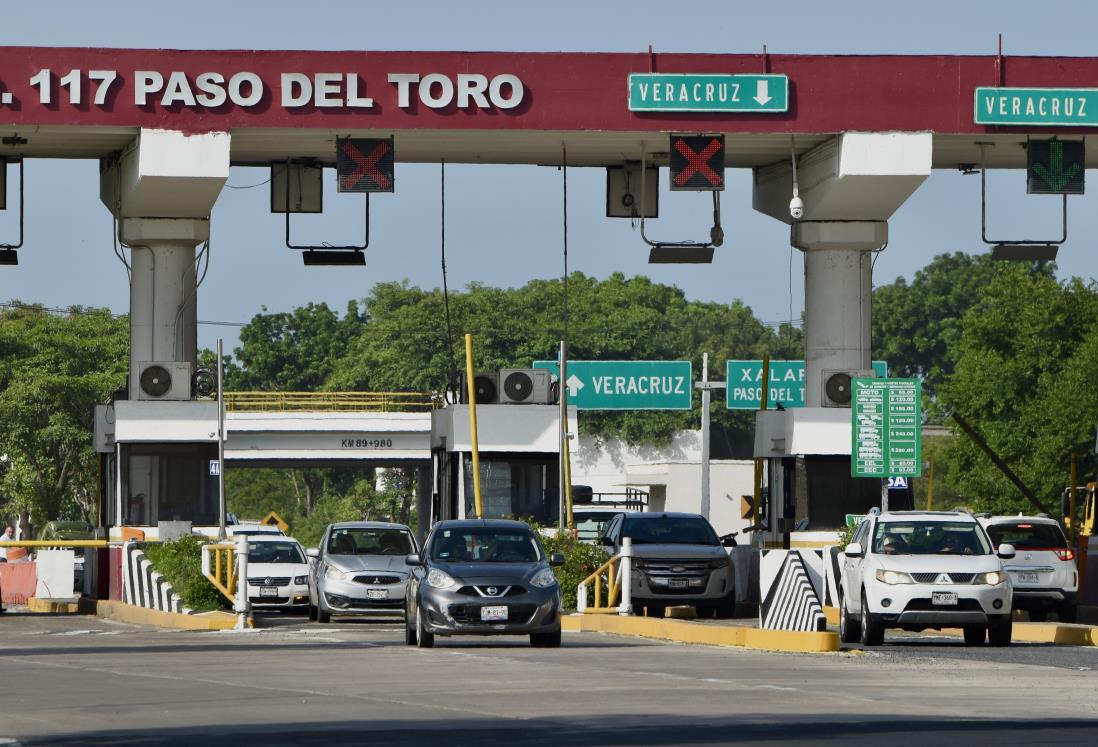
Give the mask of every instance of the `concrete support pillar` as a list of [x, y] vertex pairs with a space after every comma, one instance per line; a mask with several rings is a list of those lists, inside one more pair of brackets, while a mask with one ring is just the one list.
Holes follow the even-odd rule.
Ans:
[[131, 373], [139, 362], [166, 361], [195, 363], [197, 355], [197, 309], [195, 264], [196, 246], [209, 238], [209, 221], [200, 219], [169, 219], [125, 218], [121, 226], [121, 240], [132, 248], [132, 264], [130, 296], [131, 348]]
[[792, 244], [805, 252], [805, 285], [806, 407], [820, 407], [823, 403], [823, 384], [825, 370], [869, 370], [871, 360], [872, 252], [883, 248], [887, 241], [887, 223], [883, 221], [807, 221], [794, 224], [792, 231]]

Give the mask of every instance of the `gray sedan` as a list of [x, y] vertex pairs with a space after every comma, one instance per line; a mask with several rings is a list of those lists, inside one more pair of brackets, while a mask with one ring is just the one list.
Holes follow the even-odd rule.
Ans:
[[435, 635], [529, 635], [532, 646], [559, 647], [561, 640], [560, 610], [562, 605], [561, 590], [550, 566], [563, 564], [564, 558], [558, 553], [548, 558], [535, 531], [522, 522], [498, 520], [441, 521], [434, 527], [421, 555], [410, 555], [407, 560], [414, 570], [407, 590], [406, 643], [423, 648], [433, 647]]
[[308, 549], [309, 556], [315, 559], [312, 570], [314, 582], [310, 590], [310, 618], [327, 623], [332, 615], [386, 612], [403, 612], [406, 587], [410, 571], [404, 559], [418, 549], [409, 527], [404, 525], [378, 522], [343, 522], [329, 525], [324, 534], [319, 548]]

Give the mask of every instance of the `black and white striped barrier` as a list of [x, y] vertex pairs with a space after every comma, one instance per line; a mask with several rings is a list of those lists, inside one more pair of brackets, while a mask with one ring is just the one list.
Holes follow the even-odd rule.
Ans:
[[760, 609], [760, 628], [767, 629], [817, 632], [826, 630], [826, 620], [821, 604], [825, 574], [823, 550], [763, 550], [760, 563], [760, 587], [762, 598]]
[[136, 542], [130, 541], [125, 543], [123, 550], [123, 601], [132, 605], [162, 611], [186, 614], [192, 614], [191, 610], [183, 606], [181, 597], [173, 590], [172, 585], [153, 569], [152, 565]]

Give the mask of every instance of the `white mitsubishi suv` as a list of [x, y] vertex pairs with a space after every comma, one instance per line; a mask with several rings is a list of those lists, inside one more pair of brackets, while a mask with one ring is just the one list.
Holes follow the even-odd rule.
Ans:
[[1000, 560], [1013, 558], [1016, 550], [1007, 543], [995, 548], [977, 519], [966, 511], [936, 512], [899, 511], [882, 513], [873, 508], [861, 524], [840, 558], [842, 564], [840, 586], [840, 636], [843, 642], [877, 646], [883, 642], [885, 627], [917, 631], [929, 628], [961, 627], [967, 645], [983, 644], [986, 636], [992, 646], [1009, 646], [1012, 633], [1011, 616], [1012, 584]]

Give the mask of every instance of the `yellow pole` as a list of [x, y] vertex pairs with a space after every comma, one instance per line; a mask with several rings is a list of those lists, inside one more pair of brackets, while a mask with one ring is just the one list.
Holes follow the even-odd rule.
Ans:
[[1068, 505], [1068, 511], [1065, 517], [1065, 524], [1071, 534], [1074, 530], [1074, 521], [1076, 509], [1077, 469], [1077, 454], [1071, 453], [1070, 480], [1070, 489]]
[[927, 511], [931, 511], [933, 503], [934, 477], [934, 462], [932, 457], [929, 460], [928, 484], [927, 497]]
[[478, 435], [476, 415], [476, 400], [473, 358], [472, 334], [465, 334], [466, 354], [467, 378], [469, 409], [471, 445], [473, 468], [473, 477], [476, 518], [482, 518], [483, 514], [480, 480]]

